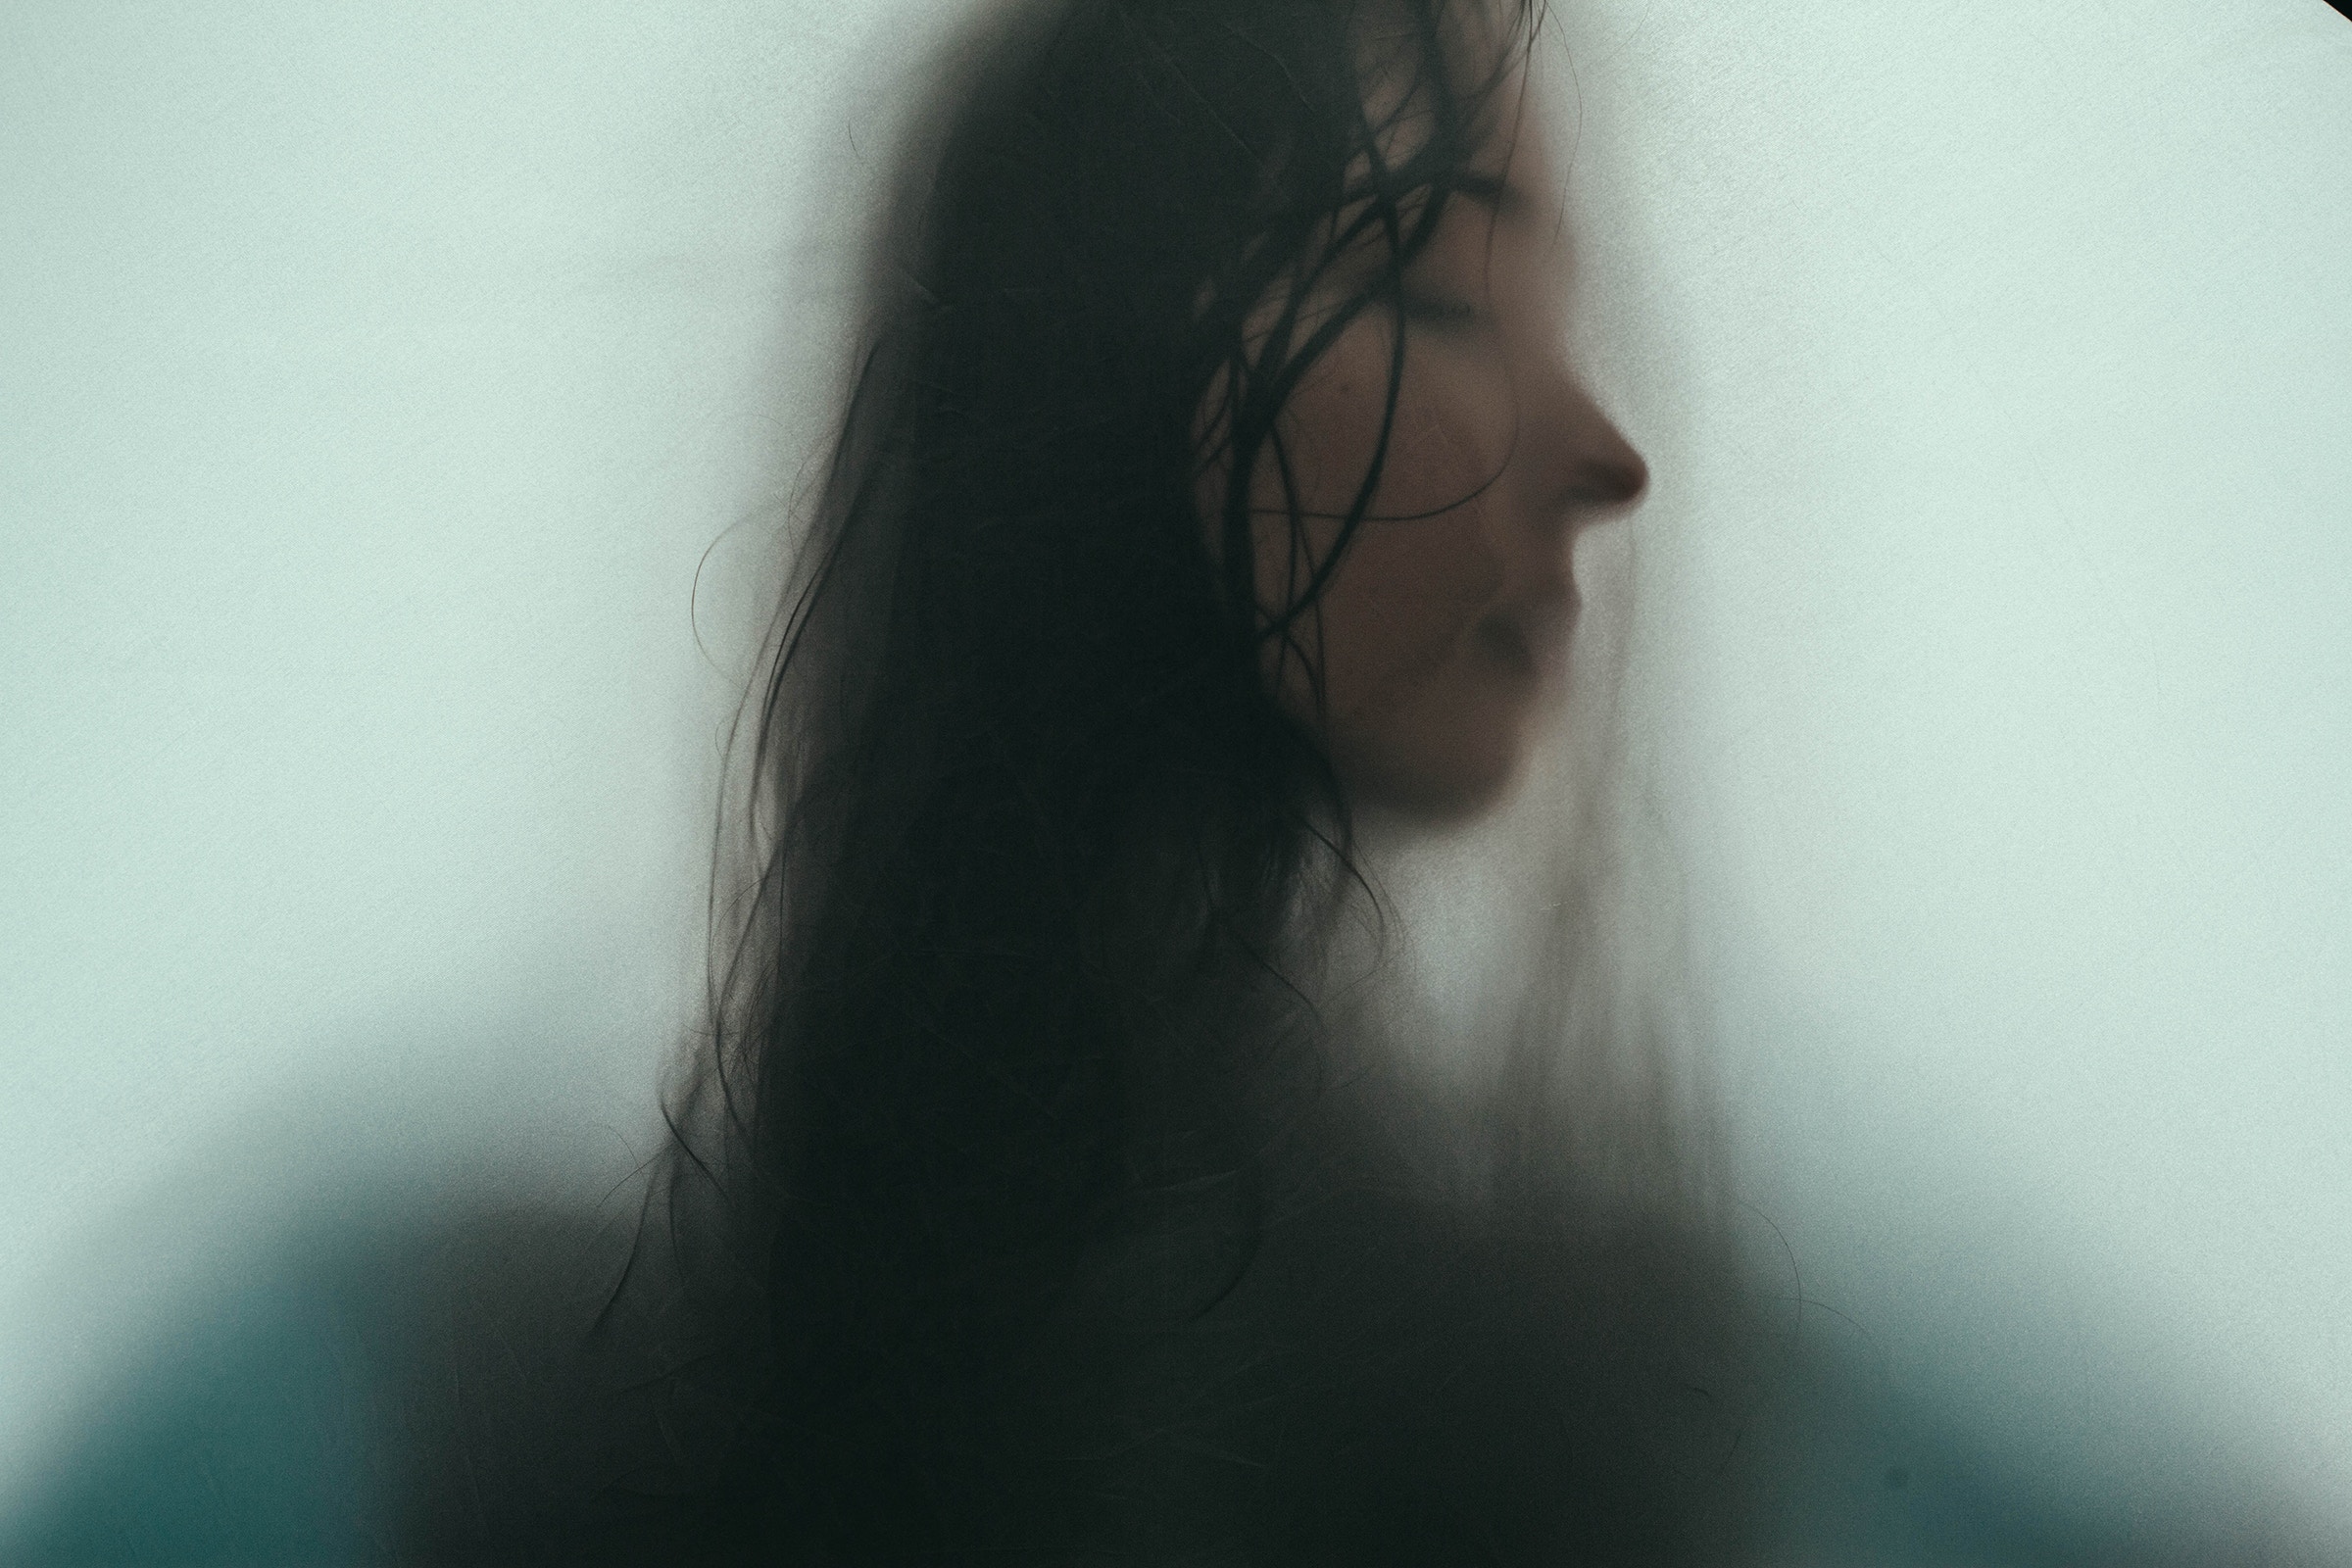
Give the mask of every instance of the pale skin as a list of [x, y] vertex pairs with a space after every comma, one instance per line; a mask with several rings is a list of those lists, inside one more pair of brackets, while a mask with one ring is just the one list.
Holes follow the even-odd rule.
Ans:
[[[1631, 510], [1647, 485], [1644, 462], [1583, 387], [1566, 348], [1566, 250], [1559, 193], [1540, 119], [1522, 111], [1516, 82], [1501, 95], [1506, 112], [1476, 165], [1487, 188], [1451, 198], [1433, 240], [1405, 272], [1405, 358], [1388, 459], [1370, 507], [1319, 600], [1297, 627], [1298, 644], [1320, 663], [1324, 700], [1318, 712], [1307, 667], [1269, 642], [1265, 669], [1286, 709], [1317, 732], [1351, 799], [1419, 819], [1459, 820], [1496, 804], [1520, 772], [1543, 715], [1561, 692], [1578, 603], [1571, 549], [1582, 528]], [[1372, 458], [1386, 398], [1397, 315], [1377, 307], [1357, 317], [1298, 385], [1281, 420], [1313, 557], [1324, 558]], [[1261, 615], [1278, 614], [1297, 572], [1280, 476], [1268, 452], [1251, 477]], [[1321, 292], [1341, 298], [1379, 258], [1367, 255], [1352, 275], [1343, 267]], [[1203, 507], [1223, 490], [1223, 476], [1203, 475]]]

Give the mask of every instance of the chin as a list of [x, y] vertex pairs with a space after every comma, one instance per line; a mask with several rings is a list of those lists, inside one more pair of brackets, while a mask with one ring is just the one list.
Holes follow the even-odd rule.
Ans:
[[1433, 826], [1465, 824], [1497, 808], [1510, 797], [1523, 772], [1520, 747], [1493, 755], [1455, 755], [1446, 760], [1446, 765], [1416, 768], [1392, 767], [1348, 782], [1358, 803], [1396, 817]]
[[1407, 821], [1439, 825], [1463, 823], [1495, 809], [1508, 800], [1527, 768], [1537, 728], [1538, 705], [1530, 695], [1486, 684], [1458, 684], [1429, 690], [1411, 707], [1392, 710], [1378, 722], [1337, 726], [1323, 735], [1343, 786], [1354, 806]]

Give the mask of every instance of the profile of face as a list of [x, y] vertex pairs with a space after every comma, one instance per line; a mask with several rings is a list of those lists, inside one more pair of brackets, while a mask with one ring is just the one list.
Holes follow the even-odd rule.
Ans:
[[[1399, 330], [1405, 339], [1393, 420], [1376, 489], [1318, 596], [1264, 647], [1264, 671], [1280, 704], [1317, 735], [1351, 800], [1430, 820], [1461, 819], [1498, 801], [1518, 772], [1543, 715], [1562, 691], [1578, 601], [1571, 548], [1582, 526], [1629, 510], [1646, 486], [1645, 464], [1578, 381], [1565, 343], [1566, 256], [1560, 199], [1540, 122], [1513, 82], [1498, 96], [1504, 108], [1467, 185], [1448, 198], [1430, 242], [1405, 267], [1398, 308], [1363, 310], [1309, 368], [1277, 420], [1291, 475], [1271, 451], [1261, 453], [1250, 486], [1261, 624], [1272, 626], [1329, 552], [1376, 456]], [[1362, 290], [1388, 258], [1368, 245], [1334, 265], [1301, 306], [1307, 323]]]

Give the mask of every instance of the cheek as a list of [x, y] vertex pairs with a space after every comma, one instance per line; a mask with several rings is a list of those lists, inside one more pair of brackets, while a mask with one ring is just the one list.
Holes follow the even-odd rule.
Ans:
[[[1505, 562], [1489, 533], [1489, 509], [1481, 495], [1507, 446], [1507, 419], [1495, 419], [1477, 378], [1435, 352], [1409, 359], [1398, 394], [1379, 489], [1319, 603], [1321, 651], [1330, 709], [1335, 718], [1376, 710], [1452, 662], [1470, 626], [1504, 585]], [[1310, 515], [1309, 540], [1317, 559], [1327, 554], [1377, 449], [1387, 392], [1389, 343], [1385, 332], [1367, 331], [1345, 338], [1294, 398], [1289, 431], [1301, 505]], [[1273, 523], [1260, 533], [1261, 581], [1278, 592], [1287, 583], [1289, 529], [1280, 522], [1285, 501], [1278, 481], [1258, 496]]]
[[[1507, 417], [1495, 419], [1476, 376], [1433, 357], [1427, 368], [1407, 368], [1380, 490], [1316, 608], [1299, 627], [1299, 643], [1324, 673], [1323, 736], [1345, 778], [1366, 795], [1423, 809], [1447, 810], [1483, 802], [1514, 770], [1530, 708], [1526, 683], [1480, 643], [1474, 630], [1507, 585], [1506, 553], [1495, 536], [1497, 495], [1481, 496], [1507, 449]], [[1299, 389], [1293, 428], [1300, 506], [1334, 520], [1347, 512], [1372, 455], [1386, 394], [1385, 344]], [[1260, 535], [1260, 580], [1280, 592], [1289, 534], [1279, 483], [1258, 496], [1275, 520]], [[1277, 672], [1272, 648], [1268, 666], [1293, 711], [1312, 722], [1316, 715], [1305, 669], [1292, 660]], [[1309, 525], [1317, 557], [1330, 548], [1337, 520]]]
[[1477, 617], [1494, 603], [1504, 573], [1471, 508], [1443, 516], [1414, 522], [1367, 523], [1358, 534], [1322, 603], [1326, 685], [1332, 720], [1354, 724], [1378, 723], [1409, 709], [1425, 690], [1463, 673], [1469, 633]]
[[[1532, 707], [1528, 680], [1501, 663], [1475, 632], [1510, 578], [1502, 491], [1485, 493], [1510, 450], [1510, 397], [1491, 362], [1446, 346], [1416, 347], [1400, 384], [1380, 487], [1314, 609], [1298, 621], [1293, 635], [1304, 662], [1271, 639], [1264, 647], [1265, 674], [1286, 708], [1320, 731], [1343, 777], [1364, 797], [1439, 813], [1467, 809], [1492, 797], [1515, 768]], [[1287, 606], [1330, 551], [1377, 449], [1387, 397], [1391, 339], [1369, 318], [1334, 345], [1293, 394], [1280, 425], [1291, 466], [1288, 488], [1271, 449], [1261, 453], [1250, 488], [1260, 609], [1270, 619]], [[1203, 474], [1200, 500], [1213, 550], [1221, 523], [1225, 474]], [[1322, 671], [1322, 712], [1304, 660]], [[1294, 505], [1305, 517], [1301, 541], [1289, 521]]]
[[1434, 522], [1391, 525], [1348, 555], [1326, 601], [1323, 626], [1327, 706], [1321, 733], [1342, 777], [1359, 797], [1425, 814], [1447, 815], [1478, 808], [1493, 798], [1517, 769], [1532, 708], [1529, 682], [1499, 662], [1474, 634], [1480, 618], [1494, 604], [1503, 569], [1475, 526]]

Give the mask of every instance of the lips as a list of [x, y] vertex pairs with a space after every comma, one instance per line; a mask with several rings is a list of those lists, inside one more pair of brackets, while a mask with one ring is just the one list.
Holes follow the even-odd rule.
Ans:
[[1531, 676], [1552, 677], [1564, 671], [1578, 605], [1573, 598], [1533, 602], [1493, 612], [1481, 621], [1478, 629], [1482, 644], [1512, 668]]

